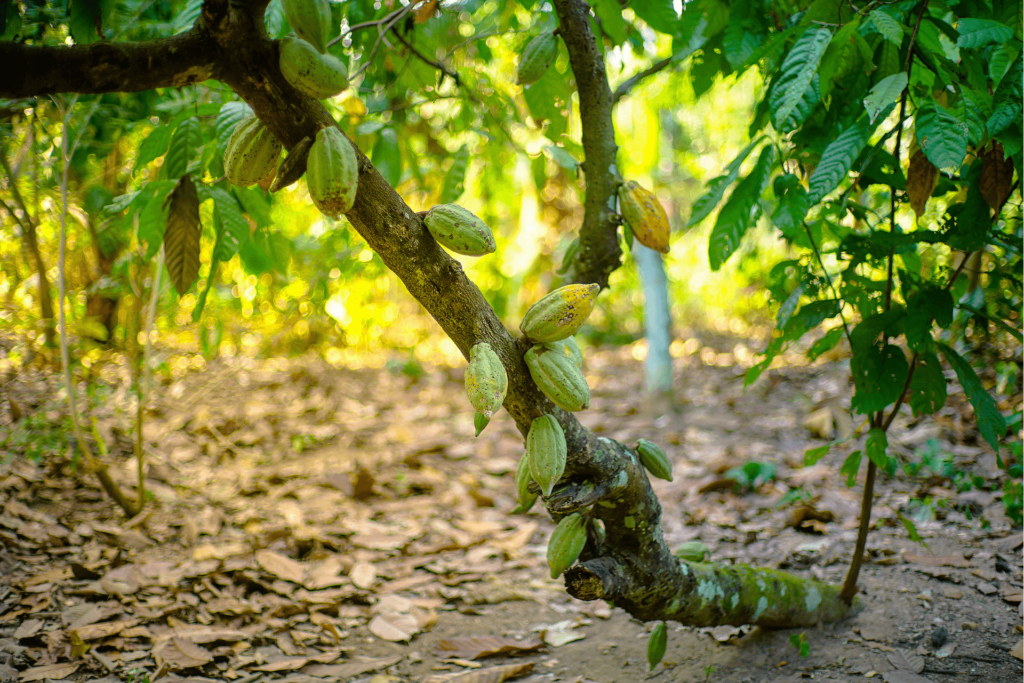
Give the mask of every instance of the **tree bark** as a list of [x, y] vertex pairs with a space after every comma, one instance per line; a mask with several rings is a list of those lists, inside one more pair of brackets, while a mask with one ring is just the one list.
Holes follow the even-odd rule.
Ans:
[[668, 294], [668, 282], [661, 254], [634, 240], [633, 255], [639, 269], [644, 293], [644, 309], [647, 350], [644, 367], [646, 388], [649, 406], [656, 417], [674, 411], [671, 352], [671, 312]]

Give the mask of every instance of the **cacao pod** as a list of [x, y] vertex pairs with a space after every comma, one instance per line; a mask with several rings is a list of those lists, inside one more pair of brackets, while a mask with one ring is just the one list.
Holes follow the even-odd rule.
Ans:
[[527, 310], [520, 324], [521, 331], [533, 342], [546, 343], [563, 340], [572, 335], [580, 328], [592, 311], [596, 297], [601, 288], [597, 284], [575, 284], [561, 287], [543, 297]]
[[663, 658], [667, 647], [667, 630], [665, 622], [659, 622], [652, 631], [649, 637], [647, 656], [650, 667], [652, 671]]
[[911, 140], [911, 144], [908, 156], [910, 160], [907, 172], [906, 185], [906, 192], [912, 208], [918, 218], [925, 212], [926, 204], [937, 184], [940, 175], [939, 171], [928, 159], [920, 147], [915, 133]]
[[541, 78], [556, 58], [558, 49], [557, 38], [553, 33], [548, 32], [537, 36], [527, 44], [520, 57], [517, 75], [517, 84], [523, 86], [533, 84]]
[[1000, 211], [1010, 194], [1013, 185], [1014, 167], [1012, 159], [1004, 156], [1003, 146], [997, 142], [993, 142], [981, 152], [981, 156], [983, 163], [982, 171], [979, 180], [979, 185], [982, 196], [991, 208], [996, 211]]
[[535, 503], [538, 497], [537, 493], [533, 493], [529, 490], [529, 486], [531, 479], [529, 457], [529, 453], [524, 453], [519, 462], [517, 469], [515, 480], [518, 504], [511, 514], [520, 514], [529, 511]]
[[547, 560], [551, 573], [551, 579], [557, 578], [577, 560], [587, 541], [586, 526], [586, 521], [579, 512], [575, 512], [562, 518], [552, 533], [547, 549]]
[[224, 152], [224, 165], [227, 178], [231, 184], [247, 187], [255, 184], [265, 177], [275, 168], [282, 146], [276, 138], [255, 115], [247, 117], [237, 124], [229, 139]]
[[634, 181], [628, 181], [619, 188], [620, 212], [630, 227], [634, 237], [644, 246], [662, 253], [668, 253], [670, 230], [667, 214], [653, 193], [647, 190]]
[[560, 341], [550, 342], [544, 344], [547, 348], [561, 352], [572, 360], [578, 368], [582, 368], [582, 361], [583, 363], [582, 353], [578, 344], [573, 336], [570, 336], [565, 339]]
[[475, 436], [478, 437], [486, 427], [489, 424], [490, 418], [479, 412], [474, 412], [474, 420]]
[[337, 95], [348, 87], [348, 75], [346, 67], [340, 60], [329, 54], [322, 55], [309, 43], [304, 40], [289, 36], [281, 39], [279, 49], [279, 67], [286, 80], [298, 90], [318, 99], [323, 99]]
[[643, 466], [654, 476], [669, 481], [673, 480], [671, 464], [662, 449], [652, 442], [645, 439], [639, 439], [636, 450]]
[[585, 378], [580, 369], [570, 357], [560, 350], [548, 348], [544, 345], [535, 345], [525, 353], [525, 361], [534, 381], [544, 394], [560, 407], [571, 412], [577, 412], [589, 408], [589, 389]]
[[704, 544], [698, 541], [690, 541], [682, 544], [674, 551], [674, 555], [684, 560], [691, 562], [704, 562], [706, 558], [710, 556], [710, 551]]
[[331, 12], [328, 0], [283, 0], [283, 7], [285, 16], [292, 28], [299, 37], [309, 43], [320, 53], [326, 53], [331, 23]]
[[336, 217], [350, 210], [355, 200], [358, 184], [358, 165], [354, 150], [341, 131], [334, 127], [325, 127], [318, 132], [308, 154], [306, 176], [309, 193], [316, 207], [327, 216]]
[[491, 230], [482, 220], [466, 209], [454, 204], [444, 204], [432, 207], [423, 218], [424, 224], [439, 243], [458, 254], [473, 256], [481, 256], [495, 251], [496, 244]]
[[283, 159], [278, 167], [276, 176], [269, 189], [271, 193], [275, 193], [284, 188], [293, 184], [305, 173], [308, 153], [314, 139], [307, 135], [289, 151], [287, 156]]
[[563, 431], [557, 420], [552, 415], [544, 415], [533, 420], [526, 441], [526, 453], [529, 460], [530, 474], [540, 487], [545, 496], [549, 495], [564, 472], [567, 455], [567, 447]]
[[472, 347], [470, 353], [470, 361], [465, 376], [465, 387], [471, 403], [477, 411], [489, 419], [501, 407], [506, 395], [508, 383], [507, 375], [500, 359], [487, 342], [479, 342]]

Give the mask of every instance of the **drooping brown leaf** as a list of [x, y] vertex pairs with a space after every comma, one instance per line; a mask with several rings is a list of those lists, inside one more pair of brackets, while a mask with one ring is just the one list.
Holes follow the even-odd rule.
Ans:
[[281, 161], [274, 179], [269, 189], [271, 193], [275, 193], [284, 188], [296, 182], [305, 173], [309, 150], [313, 141], [311, 137], [306, 136], [289, 151], [287, 156]]
[[902, 671], [907, 671], [918, 674], [924, 670], [925, 664], [924, 659], [920, 656], [911, 651], [902, 648], [894, 652], [886, 654], [887, 658], [893, 666]]
[[521, 654], [534, 651], [545, 645], [536, 637], [521, 641], [495, 636], [469, 636], [443, 640], [435, 645], [434, 652], [439, 658], [451, 658], [474, 659], [501, 654]]
[[1012, 187], [1014, 168], [1012, 160], [1004, 157], [1002, 144], [994, 143], [989, 147], [981, 152], [983, 165], [979, 181], [981, 194], [991, 208], [998, 211], [1009, 196]]
[[199, 215], [199, 201], [196, 188], [190, 176], [186, 174], [179, 181], [165, 201], [165, 206], [170, 205], [163, 242], [167, 272], [179, 296], [183, 296], [198, 278], [199, 266], [201, 225]]
[[916, 146], [916, 136], [911, 151], [910, 162], [907, 175], [906, 190], [912, 207], [918, 219], [923, 213], [927, 202], [936, 187], [939, 175], [939, 171], [927, 158], [924, 153]]

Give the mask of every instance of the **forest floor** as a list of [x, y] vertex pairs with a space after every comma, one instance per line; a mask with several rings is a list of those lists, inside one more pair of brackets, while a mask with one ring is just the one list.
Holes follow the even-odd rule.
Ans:
[[[524, 516], [514, 516], [514, 472], [524, 444], [504, 411], [475, 439], [460, 370], [393, 363], [377, 369], [336, 368], [316, 358], [258, 360], [235, 358], [180, 364], [154, 397], [144, 430], [150, 504], [137, 518], [125, 519], [92, 479], [73, 472], [67, 449], [34, 462], [19, 453], [61, 441], [54, 425], [67, 423], [54, 369], [28, 369], [7, 385], [13, 402], [0, 418], [21, 450], [0, 457], [0, 681], [129, 681], [163, 680], [314, 683], [353, 680], [392, 683], [401, 681], [730, 682], [860, 681], [1020, 683], [1022, 675], [1022, 533], [1008, 520], [1001, 499], [1005, 475], [975, 429], [971, 408], [954, 380], [947, 405], [935, 419], [897, 418], [890, 435], [891, 452], [916, 473], [880, 478], [861, 580], [863, 611], [844, 622], [797, 630], [668, 627], [668, 653], [652, 673], [646, 661], [648, 625], [604, 604], [571, 600], [545, 566], [545, 544], [553, 526], [540, 505]], [[842, 361], [775, 369], [744, 391], [742, 369], [727, 362], [735, 339], [706, 340], [705, 350], [676, 360], [677, 414], [652, 419], [642, 402], [642, 365], [625, 349], [587, 349], [585, 367], [594, 398], [580, 420], [598, 433], [633, 445], [640, 436], [661, 443], [674, 465], [674, 482], [653, 481], [664, 510], [663, 525], [669, 546], [700, 539], [712, 551], [711, 561], [778, 567], [839, 584], [853, 552], [863, 474], [851, 489], [838, 469], [863, 439], [855, 436], [810, 467], [804, 466], [804, 450], [823, 445], [831, 432], [850, 434], [848, 368]], [[108, 446], [115, 479], [132, 492], [136, 466], [132, 452], [130, 395], [123, 385], [92, 391], [90, 413]], [[911, 541], [897, 513], [913, 520], [927, 547]], [[767, 480], [755, 487], [737, 484], [743, 466]], [[802, 633], [810, 649], [804, 658], [790, 640]], [[1020, 393], [1000, 405], [1006, 412], [1020, 405]], [[980, 488], [963, 485], [970, 473]]]

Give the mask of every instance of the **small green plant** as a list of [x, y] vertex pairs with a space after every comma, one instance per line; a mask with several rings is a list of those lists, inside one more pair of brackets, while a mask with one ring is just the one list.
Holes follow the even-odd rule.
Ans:
[[142, 669], [132, 668], [127, 673], [126, 683], [150, 683], [150, 677], [147, 671]]
[[712, 674], [716, 671], [716, 667], [712, 664], [709, 664], [704, 667], [705, 678], [705, 682], [709, 681]]
[[743, 489], [755, 489], [774, 478], [776, 469], [773, 464], [750, 461], [740, 467], [733, 468], [726, 473], [725, 478], [734, 480], [738, 486]]
[[5, 431], [0, 431], [0, 451], [15, 455], [21, 454], [36, 464], [50, 457], [67, 452], [69, 440], [72, 428], [70, 419], [66, 414], [56, 418], [52, 417], [59, 409], [59, 404], [50, 401], [31, 412], [23, 419]]
[[809, 656], [810, 648], [804, 632], [799, 634], [794, 634], [790, 635], [789, 640], [790, 644], [799, 651], [800, 657], [805, 658]]

